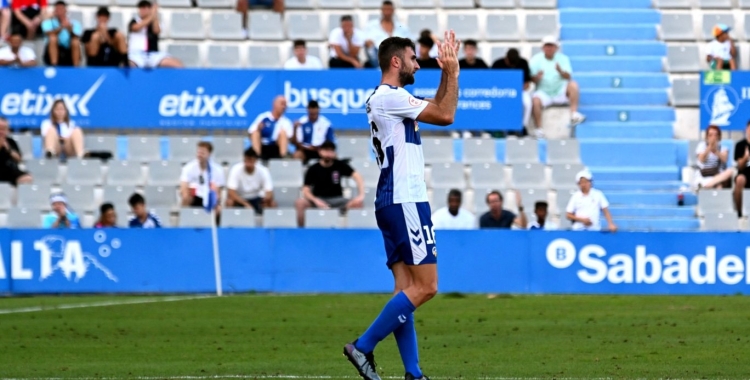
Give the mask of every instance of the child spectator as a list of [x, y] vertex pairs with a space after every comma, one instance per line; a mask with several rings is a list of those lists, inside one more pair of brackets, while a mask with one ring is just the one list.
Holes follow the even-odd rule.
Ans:
[[161, 228], [162, 226], [159, 217], [147, 210], [144, 197], [138, 193], [135, 193], [129, 198], [128, 202], [134, 215], [129, 221], [128, 224], [130, 228]]
[[97, 24], [96, 28], [86, 30], [83, 35], [82, 40], [85, 46], [85, 50], [87, 58], [87, 66], [104, 66], [117, 67], [123, 64], [127, 65], [127, 42], [125, 36], [115, 28], [109, 28], [108, 25], [110, 17], [110, 13], [107, 7], [100, 7], [97, 12], [96, 16]]
[[117, 219], [117, 215], [115, 211], [114, 207], [112, 203], [103, 203], [100, 207], [100, 215], [98, 220], [93, 227], [98, 228], [105, 228], [116, 227]]

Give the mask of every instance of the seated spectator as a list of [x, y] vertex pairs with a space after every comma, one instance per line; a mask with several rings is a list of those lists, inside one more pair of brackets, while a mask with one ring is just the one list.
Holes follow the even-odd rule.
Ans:
[[439, 209], [432, 214], [432, 219], [434, 228], [440, 230], [451, 230], [474, 229], [476, 223], [475, 216], [470, 212], [461, 207], [462, 201], [462, 192], [456, 189], [449, 190], [447, 201], [447, 207], [443, 207]]
[[103, 203], [100, 207], [100, 215], [98, 220], [93, 227], [98, 228], [106, 228], [117, 227], [117, 215], [115, 211], [114, 205], [111, 203]]
[[41, 131], [46, 158], [58, 157], [62, 152], [68, 157], [73, 157], [82, 158], [84, 155], [84, 136], [82, 131], [71, 119], [66, 105], [63, 100], [59, 99], [54, 101], [51, 112], [50, 119], [42, 122]]
[[577, 82], [572, 80], [572, 68], [568, 57], [558, 51], [559, 47], [557, 40], [554, 36], [543, 37], [543, 51], [533, 56], [529, 64], [533, 81], [537, 87], [533, 95], [533, 114], [537, 128], [542, 130], [542, 113], [543, 109], [553, 105], [569, 105], [571, 114], [570, 126], [573, 127], [585, 121], [585, 116], [578, 112], [579, 98], [580, 93]]
[[566, 208], [566, 217], [573, 222], [572, 229], [579, 231], [583, 230], [594, 231], [601, 231], [600, 212], [604, 213], [608, 226], [608, 231], [615, 232], [617, 228], [613, 221], [608, 208], [609, 204], [607, 199], [601, 191], [593, 188], [592, 183], [592, 174], [587, 170], [583, 170], [576, 175], [576, 179], [580, 190], [574, 193], [569, 202]]
[[732, 28], [724, 24], [717, 24], [713, 29], [712, 33], [715, 39], [710, 42], [708, 46], [707, 62], [712, 70], [736, 70], [736, 49], [733, 41], [729, 33]]
[[128, 53], [128, 58], [132, 67], [147, 68], [165, 67], [168, 68], [180, 68], [184, 66], [179, 60], [159, 51], [158, 45], [159, 37], [161, 30], [158, 11], [158, 4], [153, 4], [147, 0], [142, 0], [138, 2], [138, 12], [129, 24]]
[[227, 207], [253, 208], [257, 214], [262, 214], [264, 208], [272, 208], [277, 207], [273, 197], [273, 185], [270, 173], [268, 169], [258, 163], [258, 155], [251, 147], [244, 152], [244, 162], [235, 164], [230, 170], [227, 181], [228, 196], [227, 203]]
[[737, 169], [737, 174], [735, 178], [734, 201], [739, 216], [742, 217], [743, 189], [750, 189], [750, 181], [747, 180], [750, 178], [750, 120], [745, 128], [745, 139], [737, 142], [734, 151], [734, 157]]
[[125, 36], [115, 28], [109, 28], [108, 25], [110, 17], [110, 13], [107, 7], [101, 7], [97, 10], [96, 19], [97, 23], [96, 28], [86, 30], [81, 40], [84, 44], [87, 58], [87, 66], [101, 66], [118, 67], [122, 64], [127, 65], [127, 42]]
[[[523, 93], [522, 97], [523, 111], [523, 126], [528, 128], [532, 107], [532, 97], [531, 93], [533, 83], [528, 61], [520, 57], [518, 50], [514, 48], [512, 48], [507, 51], [506, 56], [495, 61], [492, 66], [493, 69], [508, 69], [523, 70]], [[543, 138], [544, 134], [541, 128], [537, 128], [535, 134], [539, 138]]]
[[389, 0], [385, 0], [382, 4], [381, 9], [381, 17], [370, 21], [367, 25], [365, 32], [366, 39], [365, 44], [368, 59], [365, 66], [372, 68], [378, 68], [378, 50], [381, 43], [386, 39], [393, 36], [405, 38], [410, 38], [411, 34], [408, 28], [397, 20], [394, 15], [395, 11], [393, 2]]
[[418, 53], [417, 62], [421, 69], [439, 69], [440, 67], [436, 58], [433, 58], [430, 53], [435, 43], [433, 39], [427, 36], [422, 36], [418, 41], [419, 49]]
[[478, 48], [475, 40], [468, 39], [468, 40], [463, 41], [464, 54], [464, 58], [460, 59], [459, 62], [460, 69], [485, 69], [490, 68], [483, 59], [477, 57]]
[[330, 32], [328, 41], [330, 48], [330, 53], [329, 68], [362, 68], [363, 66], [359, 59], [359, 53], [365, 42], [363, 34], [360, 30], [354, 28], [352, 16], [346, 15], [341, 17], [341, 26], [335, 28]]
[[32, 67], [37, 65], [36, 59], [36, 55], [33, 49], [22, 45], [23, 38], [21, 34], [15, 31], [10, 37], [9, 41], [9, 45], [2, 48], [0, 48], [0, 66], [25, 67]]
[[46, 36], [45, 40], [46, 46], [43, 60], [46, 65], [55, 66], [79, 66], [81, 62], [81, 51], [80, 40], [83, 30], [81, 23], [76, 20], [72, 20], [68, 17], [66, 4], [63, 0], [58, 0], [54, 6], [53, 16], [49, 19], [43, 21], [41, 27]]
[[248, 23], [248, 17], [247, 15], [250, 8], [257, 9], [271, 9], [277, 13], [283, 13], [285, 9], [284, 0], [237, 0], [236, 7], [236, 11], [242, 14], [242, 25], [245, 31], [245, 37], [247, 37]]
[[284, 69], [291, 70], [316, 69], [324, 69], [321, 61], [318, 57], [307, 54], [306, 42], [300, 39], [293, 42], [294, 47], [293, 52], [294, 56], [289, 58], [284, 65]]
[[706, 140], [699, 143], [696, 147], [697, 164], [698, 168], [696, 175], [696, 184], [697, 188], [726, 188], [731, 187], [731, 179], [734, 173], [733, 168], [727, 168], [728, 156], [729, 152], [727, 148], [721, 146], [721, 131], [718, 126], [712, 125], [706, 129]]
[[79, 217], [68, 208], [67, 199], [63, 193], [56, 193], [51, 196], [50, 200], [52, 211], [43, 217], [42, 224], [42, 228], [49, 229], [74, 229], [81, 228]]
[[[364, 183], [362, 178], [348, 163], [336, 159], [336, 145], [330, 141], [325, 141], [319, 149], [320, 161], [309, 168], [305, 175], [301, 198], [296, 201], [296, 207], [299, 227], [304, 227], [305, 209], [310, 208], [330, 209], [334, 208], [343, 209], [354, 209], [363, 207], [364, 193]], [[358, 195], [352, 199], [348, 199], [343, 196], [342, 181], [343, 177], [351, 177], [356, 183]]]
[[192, 207], [203, 207], [208, 204], [211, 191], [215, 192], [217, 198], [215, 208], [218, 210], [221, 203], [221, 189], [225, 186], [224, 172], [222, 166], [214, 162], [211, 158], [213, 147], [211, 143], [204, 141], [200, 141], [197, 145], [196, 159], [189, 162], [183, 167], [180, 179], [180, 193], [183, 206]]
[[10, 31], [10, 14], [11, 16], [10, 7], [10, 0], [0, 0], [0, 42], [8, 39]]
[[295, 158], [302, 160], [306, 163], [311, 159], [316, 159], [320, 157], [318, 151], [321, 145], [326, 141], [335, 141], [334, 131], [329, 120], [325, 116], [321, 116], [318, 102], [314, 100], [309, 100], [307, 107], [308, 115], [302, 117], [294, 123], [295, 132], [292, 136], [292, 143], [297, 149], [294, 155]]
[[547, 220], [548, 214], [548, 203], [543, 201], [537, 201], [535, 205], [534, 213], [537, 219], [531, 221], [528, 225], [528, 230], [544, 230], [548, 231], [553, 230], [558, 230], [558, 226], [554, 223]]
[[516, 191], [516, 198], [519, 211], [518, 217], [513, 212], [503, 209], [503, 195], [498, 191], [493, 191], [486, 195], [486, 202], [489, 206], [490, 210], [481, 216], [479, 220], [479, 227], [482, 229], [509, 229], [513, 226], [522, 229], [527, 229], [527, 220], [522, 203], [520, 192]]
[[0, 116], [0, 182], [7, 182], [14, 186], [31, 183], [33, 179], [27, 172], [20, 170], [19, 165], [22, 161], [22, 154], [15, 140], [9, 136], [10, 130], [8, 120]]
[[47, 0], [13, 0], [11, 3], [12, 14], [11, 25], [11, 32], [17, 32], [24, 36], [27, 40], [33, 40], [38, 35], [42, 34], [41, 24], [46, 15]]
[[286, 157], [288, 152], [288, 141], [293, 133], [293, 128], [292, 123], [284, 114], [286, 110], [286, 100], [282, 94], [273, 99], [272, 110], [259, 114], [249, 127], [248, 131], [252, 147], [261, 158], [263, 160], [276, 159]]
[[138, 193], [133, 193], [129, 199], [128, 203], [134, 216], [130, 218], [128, 224], [130, 228], [161, 228], [162, 224], [158, 216], [148, 211], [144, 197]]

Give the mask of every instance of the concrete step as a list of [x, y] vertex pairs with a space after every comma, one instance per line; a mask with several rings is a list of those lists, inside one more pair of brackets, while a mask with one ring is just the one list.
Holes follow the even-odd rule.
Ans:
[[656, 25], [661, 23], [661, 13], [654, 9], [606, 9], [604, 8], [590, 9], [561, 9], [559, 18], [560, 24], [611, 24], [615, 25], [630, 24], [652, 24]]
[[580, 88], [585, 89], [638, 89], [642, 88], [657, 89], [665, 89], [672, 88], [667, 73], [631, 73], [627, 72], [615, 73], [583, 73], [575, 72], [573, 75], [574, 80], [578, 82]]
[[675, 192], [655, 192], [633, 191], [610, 191], [605, 194], [610, 203], [614, 206], [634, 207], [635, 206], [677, 206], [678, 194]]
[[677, 206], [651, 206], [647, 207], [637, 206], [611, 206], [610, 210], [614, 218], [634, 218], [638, 219], [655, 218], [695, 218], [695, 207]]
[[581, 160], [586, 164], [593, 166], [619, 166], [636, 167], [669, 166], [673, 165], [677, 168], [677, 145], [674, 140], [638, 139], [627, 140], [609, 139], [588, 139], [580, 141]]
[[639, 138], [647, 138], [668, 139], [674, 137], [673, 122], [587, 122], [576, 127], [576, 136], [578, 139], [597, 138], [611, 138], [616, 139]]
[[673, 108], [664, 106], [583, 106], [578, 110], [585, 114], [588, 122], [622, 122], [626, 121], [639, 122], [675, 122], [675, 112]]
[[632, 219], [626, 218], [614, 219], [614, 221], [620, 230], [639, 231], [697, 231], [700, 227], [700, 223], [698, 219], [694, 218], [680, 218], [676, 219], [672, 218], [649, 218], [645, 219], [635, 218]]
[[679, 181], [604, 181], [596, 180], [596, 188], [605, 191], [633, 191], [637, 190], [646, 191], [672, 191], [676, 192], [680, 190], [683, 185], [683, 183]]
[[679, 181], [681, 174], [679, 166], [657, 166], [643, 167], [621, 166], [616, 167], [608, 166], [600, 166], [596, 163], [592, 162], [584, 162], [589, 168], [593, 174], [595, 181]]
[[589, 89], [583, 88], [580, 92], [581, 96], [580, 99], [580, 105], [654, 105], [652, 106], [662, 105], [667, 106], [669, 102], [669, 98], [666, 89]]
[[653, 41], [658, 39], [656, 23], [646, 23], [644, 24], [562, 24], [560, 30], [560, 37], [562, 41], [575, 40], [598, 40], [602, 41], [617, 40], [646, 40]]
[[656, 73], [661, 73], [663, 70], [663, 56], [608, 56], [604, 57], [598, 56], [574, 56], [569, 58], [575, 73], [596, 72], [596, 73], [607, 72]]
[[558, 0], [558, 8], [562, 10], [567, 8], [600, 9], [609, 9], [613, 8], [620, 9], [652, 9], [652, 0]]

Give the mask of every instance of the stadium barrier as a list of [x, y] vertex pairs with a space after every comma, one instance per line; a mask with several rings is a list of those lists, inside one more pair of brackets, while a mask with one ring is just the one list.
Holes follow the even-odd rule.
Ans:
[[[440, 285], [440, 292], [493, 293], [672, 294], [750, 294], [750, 247], [745, 233], [621, 233], [514, 231], [480, 231], [438, 231], [437, 238]], [[210, 229], [127, 230], [123, 229], [54, 231], [48, 230], [2, 230], [0, 234], [0, 292], [14, 294], [45, 293], [210, 293], [216, 291]], [[378, 230], [219, 229], [223, 292], [298, 292], [302, 293], [353, 292], [391, 292], [392, 275], [386, 268], [382, 238]]]
[[744, 131], [750, 117], [750, 71], [710, 71], [701, 73], [700, 96], [700, 128], [705, 129], [710, 125], [716, 125], [725, 130], [737, 130]]
[[[381, 79], [379, 70], [331, 70], [313, 71], [185, 69], [181, 70], [146, 70], [103, 68], [76, 69], [72, 68], [39, 68], [35, 69], [0, 69], [0, 81], [3, 85], [0, 102], [0, 115], [7, 117], [14, 128], [26, 127], [38, 128], [43, 120], [48, 119], [53, 100], [61, 97], [68, 106], [72, 118], [78, 125], [100, 128], [141, 128], [246, 129], [257, 115], [270, 109], [272, 99], [281, 93], [288, 101], [287, 117], [297, 118], [305, 114], [308, 99], [318, 99], [322, 112], [337, 129], [369, 129], [365, 112], [365, 102]], [[522, 126], [522, 72], [518, 70], [493, 70], [477, 72], [468, 71], [461, 74], [458, 110], [453, 127], [458, 129], [501, 130], [520, 130]], [[408, 88], [414, 96], [433, 97], [438, 86], [440, 70], [424, 70], [416, 74], [417, 84]]]

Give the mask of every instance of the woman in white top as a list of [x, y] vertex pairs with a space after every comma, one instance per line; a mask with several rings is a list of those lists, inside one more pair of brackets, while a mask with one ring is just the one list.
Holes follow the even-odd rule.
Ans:
[[63, 152], [69, 157], [73, 157], [82, 158], [84, 154], [84, 137], [81, 128], [77, 127], [70, 117], [68, 110], [63, 100], [57, 99], [53, 104], [49, 120], [45, 120], [41, 126], [41, 134], [43, 138], [45, 154], [47, 158], [55, 157]]
[[718, 126], [712, 125], [707, 128], [706, 133], [705, 141], [701, 141], [696, 148], [697, 163], [698, 169], [696, 175], [696, 186], [699, 188], [722, 188], [731, 186], [730, 180], [734, 174], [733, 168], [727, 168], [728, 155], [729, 153], [727, 148], [720, 145], [721, 137], [721, 131]]

